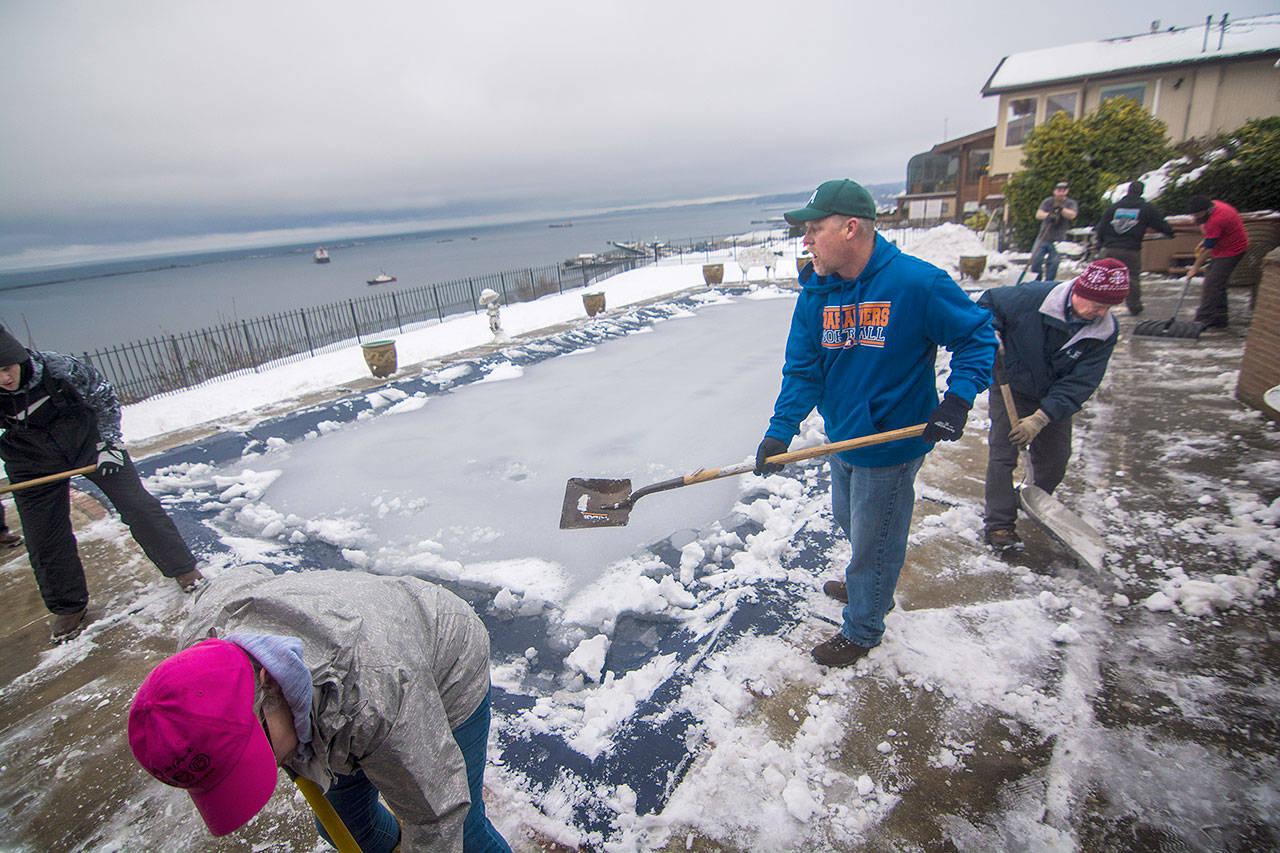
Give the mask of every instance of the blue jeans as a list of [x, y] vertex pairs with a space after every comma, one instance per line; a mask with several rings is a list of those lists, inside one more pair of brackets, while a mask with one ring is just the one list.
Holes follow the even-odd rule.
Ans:
[[837, 455], [831, 458], [833, 517], [852, 545], [853, 554], [845, 573], [848, 602], [843, 612], [842, 632], [846, 638], [863, 647], [872, 648], [880, 643], [885, 629], [884, 617], [893, 607], [893, 595], [906, 554], [906, 548], [914, 502], [914, 479], [923, 462], [924, 456], [896, 465], [877, 467], [851, 466]]
[[[476, 711], [461, 725], [452, 731], [462, 754], [467, 772], [471, 803], [463, 828], [463, 848], [466, 853], [511, 853], [510, 848], [486, 816], [482, 796], [490, 717], [490, 699], [487, 693]], [[378, 800], [379, 792], [361, 770], [353, 775], [338, 775], [325, 795], [364, 853], [390, 853], [400, 841], [400, 830], [396, 819]], [[319, 833], [326, 841], [333, 842], [317, 820]]]
[[1036, 280], [1057, 281], [1057, 275], [1060, 262], [1060, 258], [1053, 241], [1046, 236], [1031, 258], [1030, 268], [1032, 272], [1036, 273]]

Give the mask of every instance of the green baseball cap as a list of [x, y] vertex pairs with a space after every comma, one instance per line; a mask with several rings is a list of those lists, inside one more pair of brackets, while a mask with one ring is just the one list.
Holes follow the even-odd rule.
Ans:
[[790, 223], [795, 225], [837, 214], [874, 220], [876, 216], [876, 206], [874, 200], [868, 191], [857, 182], [847, 179], [826, 181], [817, 188], [803, 208], [784, 214], [785, 219]]

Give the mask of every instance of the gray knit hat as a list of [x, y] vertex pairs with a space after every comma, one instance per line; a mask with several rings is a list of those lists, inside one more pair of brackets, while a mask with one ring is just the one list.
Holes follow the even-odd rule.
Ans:
[[28, 360], [29, 355], [25, 347], [12, 335], [0, 326], [0, 367], [5, 367], [16, 364], [23, 364]]

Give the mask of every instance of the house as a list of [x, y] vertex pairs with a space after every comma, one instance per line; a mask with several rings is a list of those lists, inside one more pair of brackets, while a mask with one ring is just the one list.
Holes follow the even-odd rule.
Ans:
[[938, 144], [928, 151], [914, 156], [908, 161], [905, 192], [898, 196], [899, 215], [911, 222], [961, 221], [979, 209], [987, 196], [997, 192], [1003, 181], [993, 183], [989, 171], [996, 128], [993, 127]]
[[1225, 13], [1218, 22], [1209, 17], [1202, 26], [1161, 29], [1157, 20], [1149, 33], [1018, 53], [1002, 58], [982, 89], [983, 96], [1000, 98], [990, 165], [991, 176], [1007, 176], [1021, 168], [1022, 143], [1031, 129], [1061, 111], [1077, 119], [1098, 107], [1104, 99], [1127, 96], [1166, 124], [1172, 144], [1235, 129], [1249, 120], [1280, 114], [1280, 13], [1230, 20]]

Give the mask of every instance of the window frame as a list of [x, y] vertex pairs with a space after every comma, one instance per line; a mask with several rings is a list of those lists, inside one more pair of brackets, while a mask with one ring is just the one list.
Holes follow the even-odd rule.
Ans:
[[[1063, 112], [1068, 114], [1073, 120], [1079, 117], [1079, 113], [1082, 100], [1080, 91], [1077, 89], [1046, 93], [1045, 98], [1045, 102], [1044, 121], [1047, 121], [1058, 112]], [[1073, 109], [1069, 111], [1062, 109], [1051, 110], [1050, 104], [1056, 98], [1060, 98], [1065, 96], [1070, 96], [1073, 100]]]
[[[1040, 99], [1037, 95], [1022, 97], [1010, 98], [1006, 105], [1004, 143], [1006, 147], [1020, 147], [1032, 129], [1036, 126]], [[1031, 107], [1030, 112], [1016, 117], [1012, 115], [1016, 105], [1022, 103], [1029, 103]], [[1012, 141], [1012, 133], [1015, 129], [1022, 132], [1016, 141]]]
[[[1129, 83], [1104, 86], [1099, 87], [1099, 105], [1114, 97], [1126, 97], [1137, 102], [1139, 106], [1145, 108], [1145, 100], [1148, 84], [1145, 80]], [[1142, 90], [1141, 97], [1135, 99], [1131, 94], [1127, 94], [1124, 90], [1140, 89]]]

